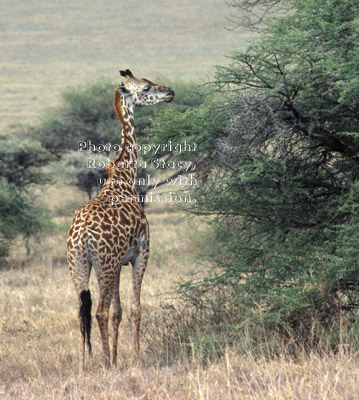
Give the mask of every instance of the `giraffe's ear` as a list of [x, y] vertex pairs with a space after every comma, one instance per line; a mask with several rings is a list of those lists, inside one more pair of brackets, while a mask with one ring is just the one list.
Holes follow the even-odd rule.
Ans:
[[124, 70], [121, 70], [119, 71], [121, 75], [121, 76], [128, 77], [133, 77], [133, 76], [132, 72], [128, 69]]
[[129, 77], [133, 77], [133, 76], [132, 72], [128, 69], [126, 69], [126, 75], [131, 76]]

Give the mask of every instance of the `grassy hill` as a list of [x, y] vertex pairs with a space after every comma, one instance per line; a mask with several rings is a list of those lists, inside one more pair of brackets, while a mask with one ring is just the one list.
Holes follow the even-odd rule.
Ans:
[[226, 62], [225, 56], [238, 47], [245, 48], [248, 32], [226, 30], [225, 27], [231, 25], [226, 19], [232, 10], [221, 0], [174, 1], [158, 0], [151, 2], [140, 0], [125, 1], [113, 0], [102, 1], [96, 0], [79, 0], [75, 2], [61, 0], [54, 2], [16, 0], [12, 2], [1, 1], [0, 28], [1, 63], [0, 78], [0, 94], [2, 101], [0, 112], [0, 129], [4, 131], [9, 124], [34, 122], [38, 117], [38, 113], [45, 108], [58, 103], [61, 91], [66, 87], [80, 85], [103, 78], [119, 80], [118, 69], [130, 68], [136, 75], [154, 79], [159, 76], [175, 79], [200, 80], [213, 72], [213, 65]]

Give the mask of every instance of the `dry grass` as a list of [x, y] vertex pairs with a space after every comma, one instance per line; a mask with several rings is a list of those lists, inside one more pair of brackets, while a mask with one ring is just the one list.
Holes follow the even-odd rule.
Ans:
[[358, 371], [357, 361], [349, 357], [341, 358], [331, 357], [319, 359], [313, 356], [294, 364], [290, 359], [273, 362], [264, 361], [254, 362], [249, 358], [242, 358], [229, 354], [225, 363], [213, 364], [204, 369], [193, 363], [175, 365], [161, 368], [153, 367], [145, 369], [131, 368], [125, 370], [107, 371], [102, 370], [88, 373], [83, 376], [76, 375], [69, 371], [67, 375], [55, 376], [48, 378], [40, 376], [31, 381], [14, 383], [4, 395], [4, 399], [128, 399], [261, 399], [289, 400], [294, 399], [357, 399]]
[[[132, 339], [128, 305], [130, 300], [130, 269], [126, 267], [121, 278], [121, 294], [124, 307], [124, 318], [120, 328], [119, 366], [117, 370], [104, 371], [101, 361], [101, 350], [98, 330], [94, 321], [93, 338], [94, 356], [87, 364], [87, 370], [84, 375], [78, 373], [79, 331], [77, 317], [77, 302], [74, 289], [67, 272], [64, 256], [65, 232], [47, 238], [37, 247], [30, 266], [23, 268], [19, 267], [23, 254], [19, 251], [13, 254], [13, 269], [0, 271], [0, 397], [7, 399], [278, 399], [358, 399], [359, 367], [358, 358], [353, 354], [330, 355], [322, 356], [300, 354], [294, 359], [287, 355], [284, 347], [282, 356], [276, 359], [265, 357], [253, 357], [250, 352], [241, 354], [228, 351], [223, 359], [199, 360], [194, 356], [187, 357], [179, 355], [168, 362], [161, 338], [152, 337], [167, 328], [164, 323], [162, 327], [154, 326], [162, 321], [156, 317], [160, 311], [181, 307], [176, 297], [171, 294], [174, 282], [181, 277], [187, 278], [200, 271], [191, 254], [196, 250], [198, 231], [205, 228], [204, 222], [184, 220], [182, 214], [173, 209], [173, 205], [151, 204], [148, 210], [152, 236], [152, 253], [144, 282], [142, 298], [143, 310], [142, 367], [134, 367], [132, 361]], [[46, 193], [55, 210], [62, 202], [55, 203], [56, 191], [51, 189]], [[66, 191], [62, 187], [61, 191], [69, 203], [80, 197]], [[91, 279], [94, 294], [95, 310], [97, 297], [95, 279]], [[69, 221], [70, 217], [62, 217], [62, 222]]]
[[[208, 363], [205, 367], [195, 359], [181, 359], [171, 365], [161, 365], [161, 360], [154, 358], [144, 359], [142, 368], [133, 367], [131, 356], [131, 335], [127, 309], [125, 307], [125, 317], [120, 329], [120, 340], [119, 369], [107, 371], [101, 366], [100, 347], [97, 329], [93, 333], [94, 357], [88, 365], [88, 371], [83, 375], [78, 374], [78, 340], [79, 336], [74, 291], [64, 266], [52, 268], [43, 263], [24, 270], [1, 271], [1, 300], [0, 395], [6, 399], [200, 399], [356, 399], [359, 380], [358, 358], [350, 355], [318, 357], [314, 355], [300, 357], [295, 360], [285, 356], [276, 360], [254, 359], [248, 354], [227, 353], [223, 359]], [[160, 279], [158, 268], [152, 265], [147, 274], [143, 296], [145, 318], [150, 318], [152, 311], [160, 306], [158, 296], [171, 280], [170, 268], [163, 266]], [[125, 304], [128, 304], [129, 291], [127, 275], [123, 280], [122, 290]], [[143, 343], [143, 353], [146, 354], [146, 343]]]

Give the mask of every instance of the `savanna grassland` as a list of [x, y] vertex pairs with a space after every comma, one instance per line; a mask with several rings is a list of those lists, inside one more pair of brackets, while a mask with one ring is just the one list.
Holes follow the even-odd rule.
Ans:
[[[101, 359], [101, 345], [96, 320], [93, 321], [93, 358], [87, 359], [85, 374], [79, 374], [79, 331], [75, 291], [67, 271], [66, 260], [66, 235], [75, 209], [88, 200], [79, 191], [58, 180], [55, 184], [36, 189], [39, 199], [51, 209], [53, 225], [37, 244], [33, 241], [29, 257], [20, 239], [14, 244], [9, 260], [9, 267], [0, 271], [0, 397], [6, 399], [302, 399], [358, 399], [359, 367], [358, 356], [344, 344], [338, 353], [329, 351], [319, 353], [297, 350], [294, 355], [283, 345], [276, 357], [271, 356], [271, 343], [264, 343], [261, 352], [254, 352], [244, 336], [240, 349], [228, 348], [220, 356], [204, 357], [198, 352], [191, 332], [184, 334], [186, 327], [195, 325], [200, 316], [192, 313], [176, 292], [176, 283], [188, 279], [198, 279], [210, 268], [210, 264], [197, 256], [199, 250], [205, 252], [210, 243], [200, 240], [209, 227], [202, 218], [188, 218], [172, 204], [148, 204], [147, 211], [151, 232], [151, 254], [142, 289], [142, 366], [134, 366], [132, 358], [132, 338], [129, 308], [131, 293], [130, 268], [124, 267], [121, 277], [121, 297], [124, 313], [119, 333], [118, 369], [104, 370]], [[139, 1], [63, 1], [50, 2], [17, 0], [12, 2], [1, 0], [0, 39], [2, 58], [0, 77], [0, 128], [7, 135], [16, 124], [36, 124], [45, 108], [59, 104], [61, 91], [66, 87], [82, 85], [102, 79], [118, 80], [118, 68], [130, 68], [136, 74], [153, 79], [161, 75], [164, 79], [200, 81], [213, 72], [213, 65], [226, 63], [225, 55], [237, 48], [244, 48], [251, 34], [242, 30], [224, 30], [232, 25], [224, 18], [232, 13], [222, 0], [175, 1], [158, 0], [151, 2]], [[97, 302], [97, 283], [94, 275], [91, 280], [93, 299], [93, 317]]]
[[[92, 338], [94, 357], [87, 361], [85, 374], [79, 374], [79, 333], [75, 292], [66, 269], [65, 252], [66, 228], [70, 222], [67, 209], [62, 206], [65, 201], [70, 205], [81, 200], [81, 195], [62, 187], [63, 198], [61, 202], [54, 187], [45, 192], [57, 214], [58, 232], [46, 237], [34, 247], [31, 259], [25, 262], [25, 254], [20, 248], [12, 254], [13, 269], [1, 271], [0, 291], [1, 331], [0, 364], [1, 379], [0, 394], [5, 399], [356, 399], [359, 380], [359, 369], [356, 355], [344, 350], [341, 354], [318, 355], [298, 352], [295, 359], [283, 347], [282, 354], [274, 359], [267, 356], [264, 345], [263, 354], [254, 356], [250, 349], [238, 352], [228, 349], [222, 357], [205, 360], [195, 355], [190, 340], [187, 346], [181, 343], [180, 334], [189, 317], [173, 287], [176, 281], [199, 276], [206, 267], [193, 257], [193, 252], [204, 246], [197, 240], [206, 228], [205, 223], [195, 219], [187, 220], [170, 205], [149, 204], [147, 213], [151, 227], [152, 253], [144, 281], [142, 296], [142, 366], [137, 368], [132, 361], [132, 337], [129, 310], [131, 292], [129, 267], [124, 268], [121, 277], [121, 295], [124, 311], [119, 337], [119, 364], [117, 370], [104, 370], [101, 360], [101, 343], [95, 321]], [[91, 287], [94, 293], [94, 309], [96, 309], [97, 289], [94, 278]]]
[[163, 0], [152, 2], [136, 0], [130, 2], [113, 0], [102, 2], [96, 0], [71, 2], [66, 0], [52, 2], [17, 0], [10, 3], [2, 0], [0, 20], [1, 71], [0, 76], [0, 95], [1, 99], [0, 120], [1, 130], [10, 124], [35, 122], [44, 108], [58, 104], [61, 91], [70, 86], [77, 86], [102, 79], [121, 80], [117, 70], [130, 68], [135, 75], [154, 79], [160, 76], [169, 78], [196, 81], [206, 80], [206, 75], [213, 74], [213, 65], [224, 63], [231, 50], [246, 47], [250, 34], [243, 32], [224, 29], [234, 25], [225, 19], [231, 13], [222, 0], [199, 0], [192, 2], [185, 0], [170, 2]]

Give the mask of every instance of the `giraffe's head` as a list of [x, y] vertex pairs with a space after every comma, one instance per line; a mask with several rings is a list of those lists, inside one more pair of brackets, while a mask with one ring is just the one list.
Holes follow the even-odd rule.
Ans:
[[168, 103], [172, 101], [174, 97], [174, 93], [171, 88], [154, 83], [144, 78], [138, 78], [134, 77], [131, 71], [127, 69], [128, 70], [120, 70], [120, 74], [127, 79], [117, 88], [118, 93], [132, 101], [135, 106], [144, 106], [156, 104], [160, 102], [166, 102]]

